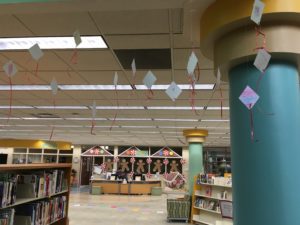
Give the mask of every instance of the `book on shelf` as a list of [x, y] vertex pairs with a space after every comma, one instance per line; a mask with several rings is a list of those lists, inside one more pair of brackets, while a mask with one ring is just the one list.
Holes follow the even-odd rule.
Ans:
[[66, 211], [67, 201], [66, 196], [59, 196], [61, 197], [56, 197], [49, 200], [39, 201], [34, 203], [26, 204], [18, 206], [15, 208], [15, 212], [14, 225], [47, 225], [54, 222], [64, 218], [66, 217]]
[[4, 210], [0, 212], [0, 225], [14, 225], [14, 218], [15, 210], [13, 209], [6, 209], [8, 210]]
[[14, 174], [0, 174], [0, 206], [1, 208], [4, 207], [14, 204], [16, 201], [17, 183], [18, 176]]
[[199, 197], [197, 199], [196, 197], [195, 203], [195, 207], [197, 207], [203, 209], [211, 210], [213, 211], [220, 212], [219, 202], [217, 201], [204, 199]]
[[9, 206], [15, 204], [17, 199], [34, 198], [40, 198], [47, 197], [60, 192], [67, 190], [67, 179], [63, 170], [50, 170], [48, 171], [39, 171], [29, 174], [2, 173], [0, 173], [0, 208], [4, 208]]

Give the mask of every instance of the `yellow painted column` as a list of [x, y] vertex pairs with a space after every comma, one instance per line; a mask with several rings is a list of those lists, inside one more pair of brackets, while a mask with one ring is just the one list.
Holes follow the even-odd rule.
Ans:
[[189, 144], [189, 169], [188, 176], [189, 188], [189, 192], [191, 195], [193, 191], [194, 181], [194, 177], [198, 174], [203, 172], [204, 171], [203, 164], [203, 144], [205, 141], [205, 139], [208, 135], [208, 131], [206, 130], [193, 129], [191, 130], [185, 130], [184, 129], [183, 134], [186, 138], [186, 139]]

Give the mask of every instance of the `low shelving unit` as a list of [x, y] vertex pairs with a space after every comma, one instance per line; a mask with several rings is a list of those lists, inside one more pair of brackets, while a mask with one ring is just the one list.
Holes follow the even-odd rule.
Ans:
[[199, 182], [198, 177], [195, 177], [194, 187], [192, 201], [191, 218], [192, 224], [211, 225], [215, 225], [222, 224], [231, 225], [233, 224], [232, 220], [223, 218], [222, 217], [220, 206], [220, 201], [224, 200], [228, 201], [232, 201], [232, 190], [231, 186], [227, 185], [212, 184]]

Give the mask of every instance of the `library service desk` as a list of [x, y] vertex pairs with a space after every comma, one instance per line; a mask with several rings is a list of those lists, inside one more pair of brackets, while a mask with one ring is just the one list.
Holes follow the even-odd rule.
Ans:
[[151, 191], [152, 187], [161, 187], [161, 181], [159, 180], [139, 181], [133, 181], [126, 183], [128, 184], [123, 184], [122, 181], [113, 180], [95, 179], [91, 179], [90, 182], [90, 186], [91, 188], [96, 187], [101, 187], [102, 189], [103, 194], [129, 194], [127, 195], [134, 194], [151, 194]]

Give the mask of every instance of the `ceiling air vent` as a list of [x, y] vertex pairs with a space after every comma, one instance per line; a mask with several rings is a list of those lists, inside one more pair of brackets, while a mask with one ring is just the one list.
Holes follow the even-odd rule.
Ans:
[[133, 59], [135, 59], [136, 64], [136, 68], [140, 70], [161, 69], [171, 69], [171, 50], [169, 49], [122, 49], [120, 50], [114, 50], [115, 53], [123, 67], [123, 68], [127, 70], [131, 70], [131, 64]]
[[35, 114], [30, 114], [34, 117], [39, 118], [61, 118], [59, 116], [54, 114], [48, 113], [39, 113]]

